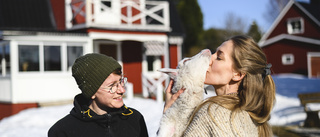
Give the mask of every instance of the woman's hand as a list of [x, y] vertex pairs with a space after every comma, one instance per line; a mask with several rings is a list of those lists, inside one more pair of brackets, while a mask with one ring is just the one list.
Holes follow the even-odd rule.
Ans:
[[180, 94], [184, 92], [184, 89], [180, 89], [177, 93], [173, 94], [171, 91], [173, 84], [173, 80], [170, 80], [169, 84], [165, 92], [166, 93], [165, 98], [165, 104], [164, 108], [163, 113], [172, 105], [179, 96]]

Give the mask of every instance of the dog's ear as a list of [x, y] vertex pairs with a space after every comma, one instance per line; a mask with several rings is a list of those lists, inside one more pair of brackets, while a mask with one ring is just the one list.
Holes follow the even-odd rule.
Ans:
[[159, 72], [161, 72], [165, 73], [169, 75], [171, 79], [175, 79], [176, 78], [178, 73], [178, 69], [164, 68], [158, 69]]

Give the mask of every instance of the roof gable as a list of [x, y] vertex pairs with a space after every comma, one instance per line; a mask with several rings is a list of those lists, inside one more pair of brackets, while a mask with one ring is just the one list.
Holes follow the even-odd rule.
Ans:
[[303, 37], [307, 37], [316, 39], [320, 39], [320, 23], [317, 17], [316, 17], [308, 11], [309, 10], [316, 10], [320, 11], [318, 9], [314, 8], [309, 9], [308, 10], [306, 8], [310, 8], [310, 6], [308, 7], [305, 5], [311, 5], [306, 3], [302, 3], [304, 6], [300, 5], [301, 3], [298, 3], [292, 0], [291, 0], [282, 11], [272, 25], [268, 31], [263, 36], [259, 42], [259, 45], [262, 47], [266, 45], [266, 43], [271, 43], [266, 41], [276, 36], [283, 34], [288, 34], [287, 29], [287, 20], [291, 18], [293, 18], [302, 17], [304, 21], [304, 27], [305, 32], [301, 34], [292, 34], [294, 35]]
[[262, 45], [267, 39], [271, 33], [279, 23], [280, 21], [283, 17], [288, 11], [292, 6], [294, 2], [290, 0], [288, 3], [280, 13], [276, 19], [272, 24], [270, 28], [268, 30], [262, 37], [259, 42], [259, 45]]

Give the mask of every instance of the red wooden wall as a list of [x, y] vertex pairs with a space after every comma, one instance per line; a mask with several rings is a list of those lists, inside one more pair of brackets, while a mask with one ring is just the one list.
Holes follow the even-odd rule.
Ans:
[[[319, 45], [316, 45], [299, 42], [291, 41], [287, 40], [283, 40], [268, 46], [264, 47], [263, 46], [263, 50], [267, 56], [267, 60], [273, 65], [272, 68], [273, 73], [277, 74], [280, 73], [295, 73], [299, 74], [308, 75], [307, 54], [307, 52], [320, 52], [320, 50]], [[294, 64], [290, 65], [283, 65], [282, 62], [282, 55], [284, 54], [293, 54], [294, 56]]]
[[30, 108], [34, 108], [38, 107], [38, 104], [36, 103], [28, 103], [18, 104], [4, 103], [0, 103], [0, 109], [1, 111], [0, 116], [0, 120], [4, 118], [5, 117], [6, 117], [16, 114], [22, 110]]
[[169, 56], [170, 60], [169, 58], [170, 62], [170, 68], [176, 68], [176, 67], [178, 64], [178, 53], [177, 55], [178, 52], [177, 45], [169, 45]]
[[133, 83], [134, 87], [133, 86], [134, 93], [142, 93], [142, 50], [142, 44], [141, 42], [131, 41], [123, 41], [122, 44], [122, 52], [123, 70], [124, 76], [127, 77], [129, 82]]

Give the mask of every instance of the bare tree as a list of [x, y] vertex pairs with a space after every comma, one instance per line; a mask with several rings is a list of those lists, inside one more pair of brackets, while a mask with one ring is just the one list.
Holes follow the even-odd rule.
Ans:
[[269, 0], [269, 2], [267, 6], [267, 10], [264, 14], [265, 20], [270, 23], [270, 24], [274, 22], [274, 21], [290, 0]]
[[262, 35], [261, 31], [257, 23], [255, 22], [257, 21], [253, 21], [251, 24], [247, 33], [248, 36], [250, 36], [257, 42], [261, 39]]
[[235, 15], [234, 13], [230, 12], [226, 15], [225, 22], [225, 30], [226, 32], [225, 37], [227, 38], [231, 36], [236, 35], [244, 34], [248, 23], [242, 18]]

